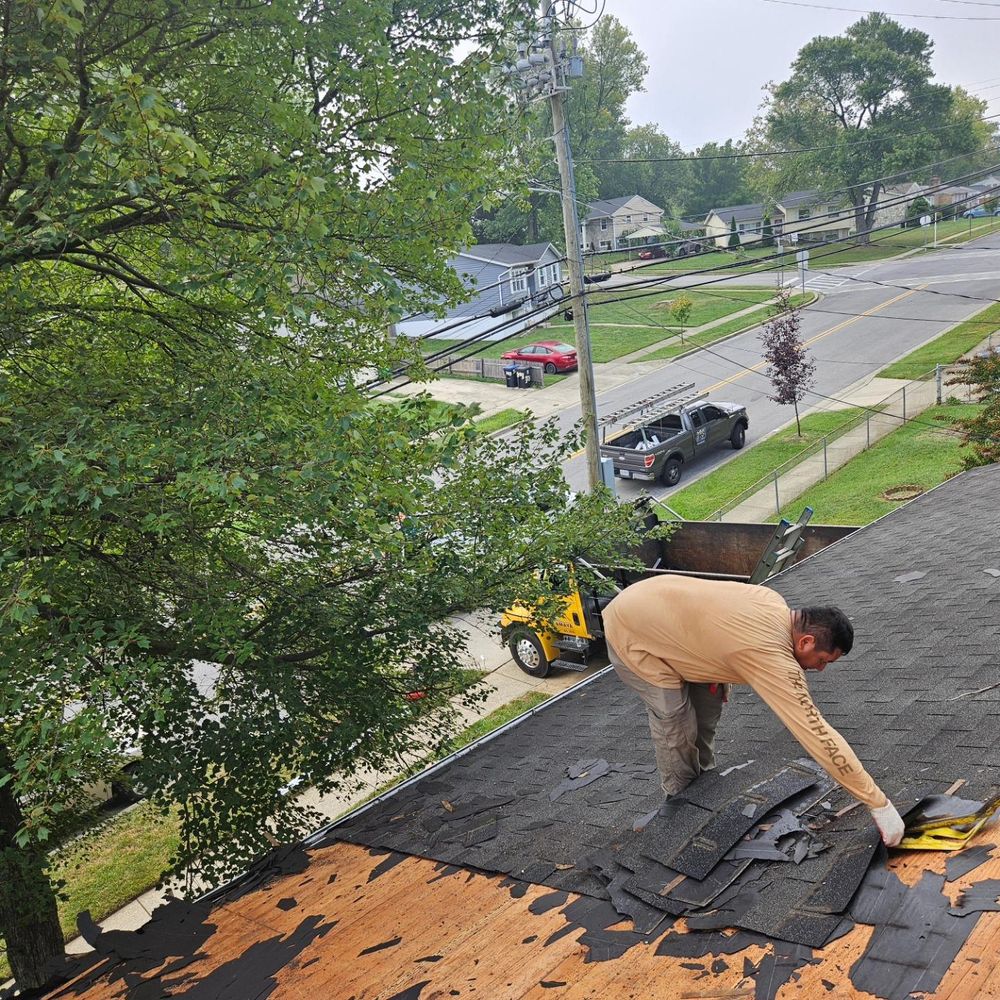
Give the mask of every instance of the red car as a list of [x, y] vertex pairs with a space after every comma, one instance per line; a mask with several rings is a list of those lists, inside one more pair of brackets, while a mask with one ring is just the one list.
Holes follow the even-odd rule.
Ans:
[[515, 350], [504, 353], [501, 357], [506, 361], [533, 362], [543, 364], [545, 373], [551, 374], [577, 370], [578, 364], [576, 348], [565, 343], [554, 341], [544, 341], [531, 344]]
[[652, 260], [667, 257], [666, 249], [663, 246], [657, 245], [640, 251], [638, 255], [639, 260]]

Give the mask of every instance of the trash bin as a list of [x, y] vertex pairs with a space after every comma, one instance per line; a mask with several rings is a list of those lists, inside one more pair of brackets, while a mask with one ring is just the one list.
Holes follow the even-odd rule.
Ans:
[[519, 367], [516, 372], [517, 380], [517, 386], [520, 388], [529, 388], [532, 384], [532, 374], [530, 369], [526, 367]]
[[513, 388], [518, 388], [518, 382], [517, 365], [510, 365], [503, 368], [506, 387]]

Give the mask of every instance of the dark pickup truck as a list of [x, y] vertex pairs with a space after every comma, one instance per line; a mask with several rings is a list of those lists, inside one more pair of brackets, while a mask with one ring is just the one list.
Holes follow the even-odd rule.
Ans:
[[600, 447], [600, 457], [612, 459], [616, 476], [629, 479], [660, 480], [665, 486], [674, 486], [680, 481], [684, 464], [709, 449], [726, 443], [737, 450], [744, 446], [749, 422], [745, 406], [726, 402], [709, 402], [704, 397], [691, 394], [665, 399], [688, 387], [683, 385], [605, 418], [605, 424], [624, 418], [629, 422], [623, 429], [605, 438]]

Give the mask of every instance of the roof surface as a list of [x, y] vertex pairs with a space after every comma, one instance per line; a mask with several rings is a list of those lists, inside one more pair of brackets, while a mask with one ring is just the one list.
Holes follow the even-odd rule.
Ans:
[[728, 224], [734, 217], [737, 223], [750, 220], [762, 219], [764, 208], [763, 204], [746, 204], [712, 209], [707, 215], [716, 214]]
[[527, 264], [537, 262], [551, 245], [550, 243], [539, 243], [523, 246], [505, 243], [472, 245], [458, 255], [505, 265]]
[[[959, 1000], [995, 995], [1000, 976], [1000, 914], [980, 911], [1000, 909], [1000, 859], [989, 859], [998, 831], [994, 822], [979, 839], [991, 842], [960, 871], [938, 853], [896, 852], [887, 864], [868, 813], [802, 763], [800, 748], [753, 692], [742, 688], [724, 713], [717, 743], [718, 767], [672, 801], [668, 816], [650, 817], [660, 800], [644, 711], [635, 696], [606, 672], [312, 839], [312, 858], [286, 853], [268, 861], [277, 880], [262, 890], [260, 869], [212, 911], [187, 918], [204, 931], [183, 970], [143, 979], [167, 957], [161, 951], [115, 964], [119, 981], [94, 973], [62, 996], [116, 997], [131, 974], [130, 988], [197, 982], [200, 997], [227, 996], [230, 982], [278, 983], [274, 996], [326, 995], [395, 998], [466, 996], [510, 997], [843, 996], [907, 997], [912, 992]], [[1000, 465], [965, 473], [800, 563], [772, 582], [792, 606], [837, 603], [855, 619], [856, 645], [851, 654], [809, 681], [815, 700], [900, 808], [963, 780], [962, 796], [984, 797], [996, 787], [1000, 770], [1000, 517], [997, 512]], [[777, 836], [774, 818], [790, 827], [798, 861], [767, 859]], [[171, 936], [153, 931], [146, 947]]]

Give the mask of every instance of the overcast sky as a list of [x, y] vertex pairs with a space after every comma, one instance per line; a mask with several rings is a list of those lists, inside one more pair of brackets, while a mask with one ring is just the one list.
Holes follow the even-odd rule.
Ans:
[[[763, 0], [606, 0], [605, 11], [626, 24], [650, 63], [645, 92], [632, 96], [626, 109], [634, 125], [653, 122], [688, 151], [707, 141], [741, 137], [751, 123], [763, 98], [762, 87], [770, 81], [784, 80], [799, 49], [815, 35], [836, 35], [877, 6], [862, 0], [827, 0], [830, 6], [856, 8], [860, 13], [770, 3]], [[1000, 0], [891, 0], [885, 12], [907, 27], [923, 30], [934, 42], [933, 68], [938, 82], [961, 86], [990, 102], [987, 113], [1000, 113]], [[902, 17], [903, 13], [931, 15], [952, 20]], [[819, 0], [800, 0], [804, 4], [817, 4]]]

